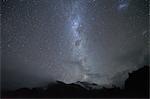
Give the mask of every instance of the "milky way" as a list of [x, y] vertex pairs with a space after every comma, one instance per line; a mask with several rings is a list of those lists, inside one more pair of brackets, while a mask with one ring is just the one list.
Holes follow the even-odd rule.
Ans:
[[2, 5], [1, 17], [2, 21], [2, 38], [1, 42], [2, 48], [2, 69], [2, 87], [7, 89], [12, 88], [41, 86], [53, 81], [59, 80], [67, 83], [71, 83], [79, 81], [83, 81], [98, 84], [102, 86], [113, 86], [111, 85], [121, 86], [124, 84], [124, 80], [128, 77], [128, 73], [141, 67], [148, 63], [148, 19], [149, 15], [148, 8], [148, 0], [3, 0]]

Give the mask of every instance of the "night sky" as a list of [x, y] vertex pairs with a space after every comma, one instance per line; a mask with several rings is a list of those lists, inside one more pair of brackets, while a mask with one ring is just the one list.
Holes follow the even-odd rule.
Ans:
[[59, 80], [67, 83], [71, 83], [81, 81], [98, 84], [102, 86], [110, 86], [114, 85], [119, 86], [123, 86], [124, 80], [128, 77], [128, 73], [141, 67], [148, 63], [148, 23], [149, 15], [148, 0], [2, 0], [1, 16], [2, 26], [1, 44], [2, 54], [1, 60], [2, 88], [7, 89], [13, 89], [23, 87], [30, 87], [41, 86], [53, 81]]

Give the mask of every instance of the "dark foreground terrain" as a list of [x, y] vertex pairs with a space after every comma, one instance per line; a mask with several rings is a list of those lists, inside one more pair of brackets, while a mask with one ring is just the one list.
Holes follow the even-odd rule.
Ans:
[[[63, 97], [68, 98], [66, 97], [83, 98], [87, 97], [91, 98], [102, 97], [104, 98], [117, 97], [123, 98], [124, 97], [132, 98], [130, 97], [143, 98], [148, 98], [149, 96], [149, 68], [148, 66], [144, 66], [144, 67], [138, 70], [133, 72], [134, 73], [129, 74], [129, 78], [125, 81], [125, 87], [126, 88], [122, 89], [116, 87], [112, 88], [104, 88], [104, 87], [100, 89], [90, 89], [85, 88], [80, 85], [76, 83], [68, 84], [58, 81], [54, 84], [49, 84], [47, 88], [33, 88], [31, 89], [27, 88], [23, 88], [13, 91], [2, 91], [1, 95], [2, 95], [3, 98], [15, 98], [28, 97], [32, 98], [41, 97], [55, 97], [55, 98], [59, 97]], [[77, 82], [86, 85], [88, 85], [88, 83], [84, 82]], [[96, 86], [96, 84], [92, 84], [90, 85]]]

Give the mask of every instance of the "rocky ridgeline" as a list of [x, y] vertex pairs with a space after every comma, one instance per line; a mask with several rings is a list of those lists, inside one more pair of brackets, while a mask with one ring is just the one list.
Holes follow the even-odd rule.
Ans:
[[[87, 97], [91, 98], [102, 97], [110, 98], [111, 97], [143, 97], [148, 98], [149, 96], [149, 66], [144, 66], [144, 67], [140, 69], [129, 74], [129, 78], [125, 81], [125, 88], [123, 89], [117, 88], [119, 87], [108, 88], [102, 87], [97, 85], [97, 84], [85, 82], [81, 82], [79, 81], [75, 83], [67, 84], [64, 83], [60, 81], [56, 81], [56, 83], [50, 84], [45, 88], [41, 88], [43, 87], [28, 89], [30, 88], [21, 88], [17, 90], [13, 91], [2, 91], [2, 97], [8, 98], [19, 97], [17, 98], [28, 97], [32, 98], [41, 97], [52, 97], [59, 98], [63, 97], [68, 98], [66, 97], [82, 98]], [[95, 87], [100, 87], [97, 89], [93, 88]]]

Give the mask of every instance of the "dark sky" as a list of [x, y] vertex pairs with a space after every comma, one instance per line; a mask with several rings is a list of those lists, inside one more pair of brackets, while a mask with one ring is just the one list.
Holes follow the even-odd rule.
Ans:
[[24, 87], [32, 87], [42, 85], [56, 80], [60, 80], [69, 83], [80, 81], [92, 82], [104, 86], [110, 86], [114, 84], [121, 87], [124, 81], [128, 77], [128, 73], [139, 68], [144, 65], [147, 60], [148, 62], [148, 21], [149, 15], [148, 0], [2, 0], [2, 8], [1, 12], [2, 26], [2, 62], [1, 66], [2, 76], [2, 88], [9, 89]]

